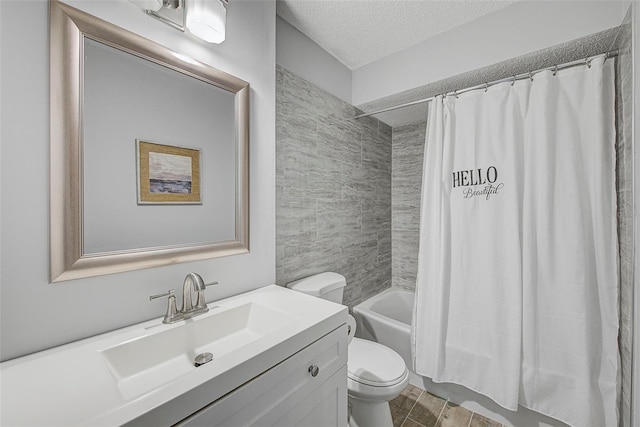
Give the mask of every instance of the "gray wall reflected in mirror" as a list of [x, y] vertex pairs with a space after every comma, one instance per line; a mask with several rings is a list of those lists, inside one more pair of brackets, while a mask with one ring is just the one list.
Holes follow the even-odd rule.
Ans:
[[[234, 135], [234, 94], [208, 83], [85, 37], [84, 42], [83, 151], [83, 253], [88, 254], [184, 244], [227, 241], [235, 239], [236, 175], [236, 151]], [[194, 205], [169, 204], [139, 205], [137, 197], [137, 168], [136, 139], [174, 146], [201, 149], [201, 186], [202, 204]]]

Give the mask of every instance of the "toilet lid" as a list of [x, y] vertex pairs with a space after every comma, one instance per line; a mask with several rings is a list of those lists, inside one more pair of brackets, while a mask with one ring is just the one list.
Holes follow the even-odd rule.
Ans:
[[404, 361], [401, 356], [391, 349], [385, 346], [375, 342], [358, 338], [354, 338], [348, 347], [348, 377], [352, 380], [365, 384], [375, 386], [388, 386], [396, 384], [404, 379], [406, 375], [406, 367]]

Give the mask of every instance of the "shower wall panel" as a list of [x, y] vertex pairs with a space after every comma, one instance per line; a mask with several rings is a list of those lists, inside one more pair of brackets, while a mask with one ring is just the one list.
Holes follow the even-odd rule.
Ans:
[[416, 281], [419, 239], [420, 206], [424, 147], [426, 132], [426, 121], [393, 128], [392, 144], [392, 282], [393, 286], [414, 290]]
[[616, 145], [617, 163], [617, 187], [618, 207], [617, 211], [619, 242], [620, 268], [620, 285], [619, 304], [620, 314], [619, 347], [621, 359], [620, 427], [631, 427], [632, 348], [633, 334], [633, 262], [634, 258], [633, 237], [634, 212], [633, 201], [633, 162], [632, 123], [633, 91], [632, 82], [633, 78], [632, 49], [631, 6], [616, 38], [615, 46], [620, 52], [616, 64], [616, 127], [617, 141]]
[[355, 108], [282, 67], [277, 65], [276, 77], [276, 281], [281, 285], [306, 276], [326, 271], [334, 271], [345, 276], [347, 280], [344, 303], [350, 307], [382, 290], [391, 286], [391, 127], [373, 118], [348, 120], [356, 114]]

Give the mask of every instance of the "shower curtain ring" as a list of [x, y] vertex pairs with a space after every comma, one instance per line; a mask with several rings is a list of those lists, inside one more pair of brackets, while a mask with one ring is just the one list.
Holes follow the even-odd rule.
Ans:
[[512, 78], [511, 86], [514, 86], [516, 79], [516, 78], [514, 75]]
[[459, 98], [457, 93], [457, 89], [455, 89], [453, 94], [457, 100]]
[[488, 83], [485, 83], [485, 88], [484, 92], [486, 93], [488, 91], [488, 87], [489, 87]]
[[533, 82], [533, 74], [534, 73], [530, 72], [527, 74], [529, 75], [529, 79]]
[[588, 56], [585, 60], [585, 66], [586, 64], [588, 68], [591, 68], [591, 64], [592, 58], [588, 58]]
[[556, 76], [558, 69], [558, 65], [555, 65], [553, 71], [553, 76]]

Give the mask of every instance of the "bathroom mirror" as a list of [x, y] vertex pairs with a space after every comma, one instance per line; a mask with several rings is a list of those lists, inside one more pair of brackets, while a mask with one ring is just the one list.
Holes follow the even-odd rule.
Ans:
[[55, 282], [243, 253], [249, 250], [248, 174], [249, 120], [249, 87], [248, 83], [58, 1], [52, 0], [50, 4], [51, 52], [50, 241], [51, 281]]

